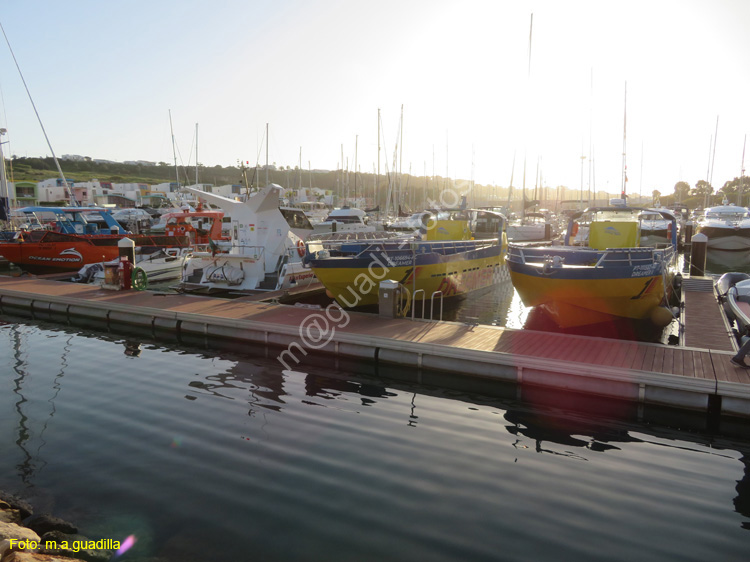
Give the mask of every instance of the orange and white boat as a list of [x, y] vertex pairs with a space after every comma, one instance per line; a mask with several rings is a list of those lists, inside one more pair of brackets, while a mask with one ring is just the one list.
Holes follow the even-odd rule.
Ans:
[[93, 207], [27, 207], [19, 210], [26, 218], [25, 230], [19, 230], [12, 240], [0, 242], [0, 255], [23, 270], [34, 274], [77, 272], [85, 264], [114, 260], [119, 256], [118, 241], [125, 237], [132, 239], [136, 246], [165, 247], [180, 247], [190, 245], [188, 236], [155, 236], [129, 234], [112, 216], [108, 209]]

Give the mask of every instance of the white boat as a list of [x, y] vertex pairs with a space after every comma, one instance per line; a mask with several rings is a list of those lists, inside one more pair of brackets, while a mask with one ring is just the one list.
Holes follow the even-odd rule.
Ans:
[[368, 224], [369, 218], [362, 209], [343, 207], [345, 208], [335, 209], [330, 212], [324, 221], [314, 225], [313, 230], [314, 234], [324, 234], [334, 232], [351, 231], [368, 232], [372, 232], [376, 230], [375, 226]]
[[740, 272], [730, 272], [722, 275], [715, 285], [715, 292], [720, 303], [722, 303], [724, 310], [729, 320], [735, 323], [737, 334], [740, 338], [746, 335], [750, 335], [747, 330], [750, 330], [750, 275]]
[[[135, 268], [139, 268], [144, 271], [149, 285], [156, 283], [177, 279], [181, 277], [186, 259], [190, 257], [191, 248], [185, 247], [163, 248], [135, 247]], [[87, 283], [100, 285], [105, 282], [105, 265], [118, 265], [119, 258], [108, 262], [101, 262], [84, 265], [71, 280], [75, 282]]]
[[301, 260], [305, 253], [304, 240], [312, 231], [312, 227], [301, 209], [279, 208], [279, 198], [282, 188], [274, 183], [249, 196], [245, 201], [238, 201], [190, 187], [185, 189], [223, 210], [231, 225], [229, 251], [225, 253], [218, 253], [213, 249], [207, 248], [195, 251], [186, 263], [179, 289], [189, 292], [216, 292], [249, 293], [260, 291], [277, 290], [315, 281], [313, 273], [302, 267]]
[[[672, 224], [678, 224], [667, 219], [660, 213], [660, 210], [653, 210], [649, 209], [641, 213], [640, 218], [640, 230], [641, 234], [640, 243], [641, 246], [656, 246], [669, 244], [671, 239], [671, 232]], [[662, 211], [666, 211], [674, 215], [671, 210], [661, 209]]]
[[415, 213], [408, 217], [399, 217], [388, 224], [387, 230], [392, 231], [396, 231], [413, 232], [427, 226], [428, 222], [434, 219], [434, 214], [429, 211], [423, 211]]
[[330, 211], [328, 207], [324, 202], [318, 201], [301, 201], [289, 207], [302, 210], [309, 220], [313, 225], [318, 223], [324, 221], [329, 214]]
[[534, 241], [550, 240], [553, 233], [553, 229], [552, 224], [548, 222], [546, 216], [541, 213], [532, 212], [526, 214], [521, 220], [510, 222], [507, 226], [507, 234], [508, 240], [513, 242]]
[[728, 204], [724, 201], [724, 205], [707, 208], [702, 216], [697, 219], [696, 232], [706, 235], [708, 239], [707, 246], [709, 250], [740, 251], [750, 250], [750, 211], [746, 208]]

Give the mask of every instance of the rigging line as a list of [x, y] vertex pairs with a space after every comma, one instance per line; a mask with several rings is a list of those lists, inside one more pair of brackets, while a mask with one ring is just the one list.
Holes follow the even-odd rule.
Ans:
[[0, 29], [2, 32], [7, 44], [28, 96], [33, 109], [36, 115], [56, 166], [72, 204], [75, 206], [80, 206], [74, 196], [57, 159], [41, 119], [29, 90], [24, 77], [4, 29], [4, 28], [0, 22]]

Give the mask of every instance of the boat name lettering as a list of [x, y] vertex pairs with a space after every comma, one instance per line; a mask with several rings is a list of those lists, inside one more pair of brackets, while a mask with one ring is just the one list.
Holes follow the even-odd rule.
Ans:
[[76, 257], [57, 257], [35, 256], [29, 256], [29, 260], [43, 261], [58, 262], [77, 262], [81, 260]]
[[633, 266], [632, 277], [638, 277], [651, 275], [655, 273], [658, 266], [655, 262], [654, 264], [640, 265]]
[[413, 260], [412, 256], [408, 255], [395, 255], [397, 256], [389, 255], [384, 254], [389, 265], [396, 266], [402, 266], [404, 265], [409, 266], [413, 264]]

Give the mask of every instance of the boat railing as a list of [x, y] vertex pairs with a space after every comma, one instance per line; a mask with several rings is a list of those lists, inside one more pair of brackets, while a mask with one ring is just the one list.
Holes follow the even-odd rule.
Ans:
[[235, 256], [252, 258], [256, 260], [260, 260], [264, 258], [265, 252], [265, 247], [261, 246], [254, 246], [236, 245], [231, 247], [231, 251], [227, 252], [215, 252], [210, 244], [196, 244], [194, 252], [197, 253], [209, 253], [219, 255], [224, 257], [229, 256]]
[[[596, 259], [592, 266], [599, 268], [616, 265], [627, 265], [631, 266], [649, 264], [669, 258], [672, 253], [672, 248], [661, 248], [639, 247], [637, 248], [621, 248], [601, 250], [595, 253]], [[553, 250], [544, 253], [542, 248], [536, 247], [523, 248], [518, 246], [510, 246], [508, 254], [508, 260], [519, 262], [524, 265], [528, 262], [546, 263], [554, 255], [565, 255], [558, 250], [558, 254]], [[575, 251], [575, 248], [570, 248]]]

